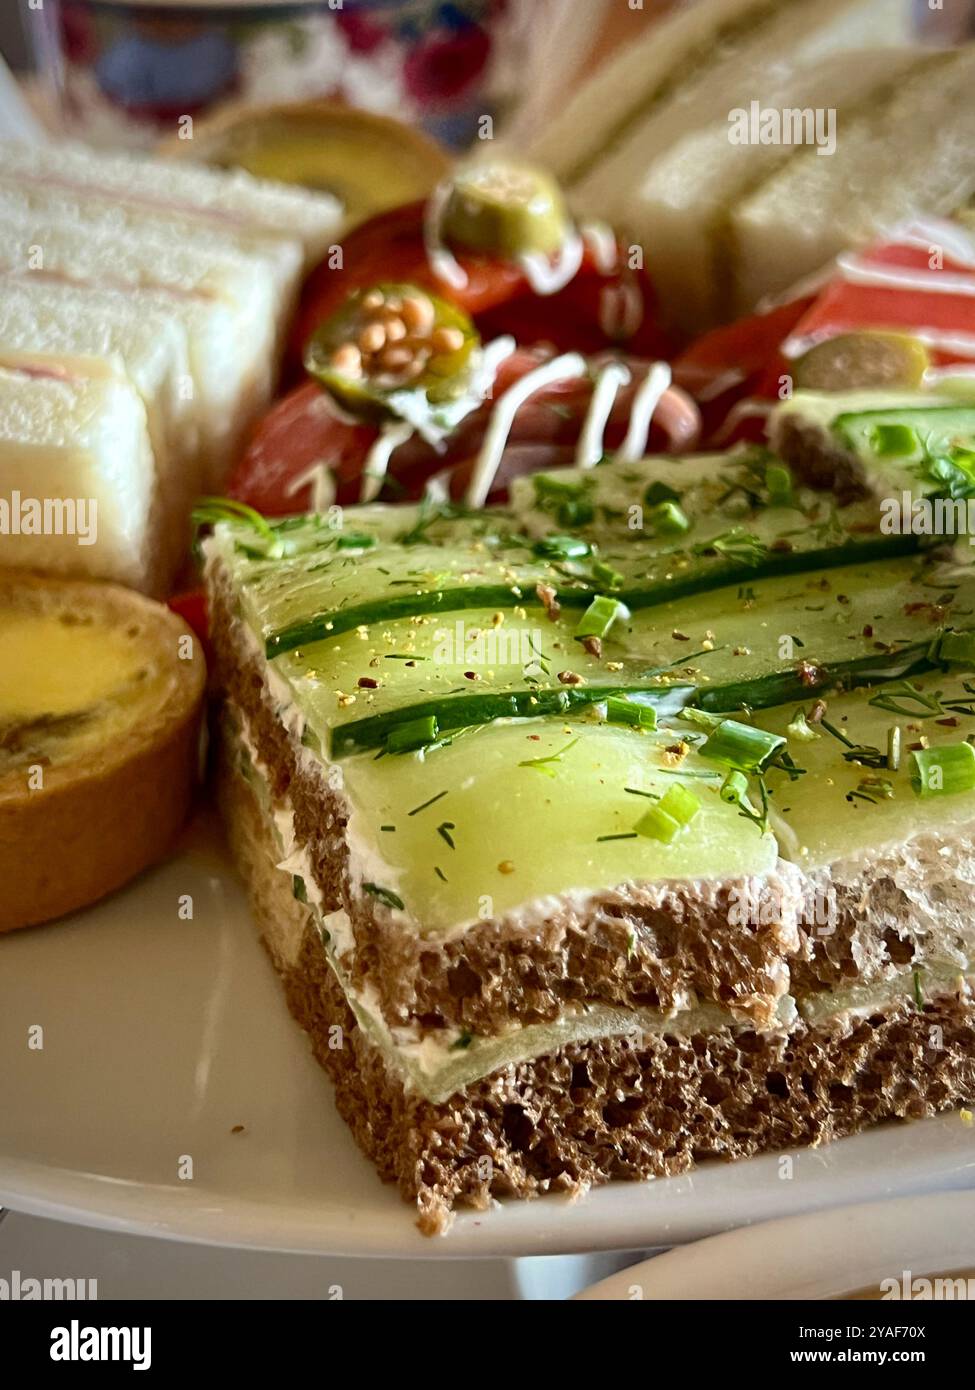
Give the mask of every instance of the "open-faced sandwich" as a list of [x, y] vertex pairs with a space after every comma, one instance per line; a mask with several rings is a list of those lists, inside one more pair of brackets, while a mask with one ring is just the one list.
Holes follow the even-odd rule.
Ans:
[[[108, 891], [163, 851], [187, 807], [203, 675], [196, 642], [149, 601], [89, 578], [166, 594], [183, 564], [192, 496], [206, 587], [171, 602], [212, 643], [221, 806], [266, 947], [360, 1147], [418, 1208], [422, 1230], [444, 1231], [456, 1207], [682, 1172], [701, 1162], [813, 1144], [975, 1100], [971, 887], [975, 884], [975, 297], [975, 247], [964, 220], [973, 189], [971, 51], [918, 52], [899, 0], [705, 0], [674, 15], [572, 98], [524, 161], [489, 152], [452, 170], [425, 199], [384, 211], [344, 233], [334, 199], [227, 173], [71, 149], [0, 148], [0, 560], [0, 625], [17, 662], [0, 670], [0, 867], [44, 856], [50, 835], [79, 846], [74, 886], [27, 880], [0, 927], [40, 921]], [[24, 521], [98, 519], [71, 537]], [[135, 788], [148, 775], [168, 791], [140, 803]], [[128, 823], [118, 856], [103, 847], [120, 817]]]
[[812, 489], [766, 450], [536, 474], [519, 482], [508, 510], [348, 508], [338, 530], [322, 515], [271, 522], [244, 512], [220, 522], [206, 548], [217, 671], [225, 690], [224, 799], [234, 845], [292, 1009], [336, 1083], [339, 1105], [367, 1153], [419, 1204], [426, 1229], [440, 1229], [453, 1203], [679, 1172], [697, 1161], [836, 1137], [888, 1117], [926, 1114], [974, 1094], [969, 905], [975, 801], [975, 604], [969, 547], [928, 553], [921, 537], [885, 533], [879, 497], [894, 485], [938, 492], [938, 458], [964, 470], [975, 442], [975, 410], [937, 408], [854, 418], [863, 482], [854, 501]]
[[[338, 1104], [364, 1150], [419, 1208], [423, 1230], [444, 1230], [455, 1205], [674, 1173], [700, 1162], [833, 1139], [886, 1119], [922, 1116], [975, 1096], [969, 917], [975, 784], [975, 586], [967, 537], [967, 497], [975, 497], [975, 412], [953, 372], [938, 374], [923, 290], [949, 304], [957, 264], [948, 256], [892, 330], [876, 317], [801, 334], [789, 390], [730, 417], [771, 422], [770, 436], [680, 457], [654, 453], [652, 439], [686, 451], [702, 426], [695, 403], [664, 365], [617, 351], [516, 350], [513, 333], [485, 342], [450, 284], [431, 292], [429, 273], [359, 284], [305, 330], [309, 381], [271, 414], [231, 483], [237, 500], [204, 509], [211, 630], [223, 705], [221, 789], [233, 846], [290, 1005], [336, 1085]], [[678, 360], [678, 375], [708, 403], [732, 387], [740, 407], [751, 376], [727, 380], [729, 334], [759, 343], [765, 377], [791, 361], [790, 328], [824, 311], [808, 294], [785, 315], [724, 331]], [[525, 185], [498, 167], [477, 185], [493, 202]], [[953, 223], [925, 224], [958, 259], [965, 237]], [[284, 515], [309, 494], [318, 502], [310, 515]]]

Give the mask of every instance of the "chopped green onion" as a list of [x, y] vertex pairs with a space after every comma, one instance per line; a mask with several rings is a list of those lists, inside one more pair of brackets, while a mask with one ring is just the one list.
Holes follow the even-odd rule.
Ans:
[[364, 533], [339, 533], [336, 542], [336, 548], [340, 550], [347, 549], [364, 549], [371, 548], [377, 545], [377, 537]]
[[689, 789], [680, 784], [676, 784], [669, 788], [658, 804], [656, 809], [673, 818], [680, 826], [685, 826], [691, 822], [701, 809], [701, 801]]
[[724, 720], [724, 716], [710, 713], [692, 706], [687, 706], [677, 714], [680, 719], [706, 729], [712, 730], [718, 727]]
[[801, 708], [796, 711], [787, 727], [787, 734], [789, 738], [805, 742], [812, 741], [822, 736], [810, 726], [804, 712]]
[[714, 730], [698, 751], [703, 756], [747, 772], [763, 772], [786, 744], [786, 738], [727, 718]]
[[537, 541], [534, 547], [535, 553], [543, 558], [562, 559], [580, 558], [588, 555], [591, 551], [591, 547], [588, 542], [578, 537], [556, 534], [552, 534]]
[[892, 457], [912, 454], [917, 450], [919, 441], [914, 429], [905, 424], [889, 423], [875, 425], [871, 433], [871, 442], [875, 453], [881, 457]]
[[629, 610], [619, 600], [601, 595], [594, 598], [577, 625], [573, 635], [577, 641], [592, 636], [601, 638], [606, 636], [614, 622], [619, 618], [629, 617]]
[[729, 804], [739, 805], [748, 804], [748, 779], [745, 773], [734, 770], [729, 772], [721, 786], [719, 794], [722, 801]]
[[657, 729], [657, 716], [656, 707], [638, 704], [625, 697], [617, 697], [611, 696], [606, 699], [606, 721], [612, 723], [625, 724], [636, 727], [652, 730]]
[[954, 794], [975, 790], [975, 749], [967, 741], [912, 752], [912, 784], [916, 794], [922, 797]]
[[388, 734], [386, 744], [387, 751], [391, 753], [401, 753], [415, 751], [434, 742], [438, 734], [438, 724], [435, 714], [395, 725]]
[[655, 481], [648, 486], [644, 494], [644, 502], [651, 507], [667, 501], [679, 503], [681, 499], [681, 494], [662, 481]]
[[296, 874], [292, 876], [292, 888], [293, 896], [298, 902], [308, 904], [307, 890], [304, 880], [300, 875]]
[[571, 499], [558, 506], [557, 517], [560, 523], [565, 526], [583, 526], [592, 521], [595, 515], [593, 505], [586, 499]]
[[887, 746], [886, 763], [889, 770], [894, 771], [899, 770], [901, 757], [901, 731], [899, 726], [893, 725], [887, 731]]
[[690, 528], [691, 524], [686, 514], [676, 502], [667, 499], [650, 508], [650, 525], [656, 534], [673, 535], [686, 533]]
[[536, 498], [551, 497], [561, 500], [567, 498], [573, 498], [577, 499], [586, 493], [586, 483], [556, 476], [550, 473], [536, 473], [532, 479]]
[[787, 467], [781, 464], [770, 464], [765, 471], [765, 485], [769, 495], [770, 501], [773, 506], [791, 506], [793, 502], [793, 481], [791, 472]]
[[601, 561], [596, 561], [592, 567], [592, 575], [595, 582], [610, 588], [619, 588], [624, 582], [625, 576], [611, 566]]
[[933, 645], [932, 657], [946, 663], [975, 669], [975, 632], [963, 632], [945, 631]]
[[758, 788], [761, 800], [761, 810], [757, 810], [748, 797], [749, 780], [742, 771], [734, 770], [727, 775], [720, 789], [719, 795], [724, 802], [738, 807], [741, 815], [753, 824], [764, 834], [768, 829], [768, 818], [769, 812], [768, 795], [764, 777], [758, 776]]
[[573, 482], [561, 479], [545, 474], [538, 474], [533, 478], [536, 500], [543, 507], [546, 499], [558, 503], [556, 514], [560, 523], [565, 526], [575, 526], [587, 524], [593, 519], [594, 509], [586, 494], [588, 490], [588, 483]]
[[680, 823], [672, 816], [661, 810], [659, 805], [655, 805], [648, 810], [635, 825], [634, 830], [638, 835], [668, 843], [673, 841], [681, 829]]

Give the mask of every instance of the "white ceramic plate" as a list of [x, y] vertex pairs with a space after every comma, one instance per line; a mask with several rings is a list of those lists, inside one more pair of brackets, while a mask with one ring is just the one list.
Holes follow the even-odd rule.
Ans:
[[975, 1268], [975, 1192], [952, 1192], [855, 1206], [766, 1223], [694, 1243], [613, 1275], [576, 1297], [585, 1300], [713, 1300], [747, 1298], [751, 1300], [830, 1299], [881, 1286], [881, 1280], [892, 1279], [921, 1293], [914, 1279], [964, 1273]]
[[[228, 1245], [349, 1255], [534, 1255], [669, 1245], [794, 1212], [935, 1188], [975, 1186], [975, 1134], [955, 1113], [916, 1125], [889, 1127], [824, 1149], [796, 1153], [792, 1178], [783, 1177], [778, 1156], [707, 1168], [679, 1179], [607, 1187], [572, 1205], [559, 1197], [461, 1216], [445, 1240], [428, 1241], [415, 1232], [412, 1209], [376, 1177], [333, 1108], [330, 1087], [289, 1015], [210, 814], [201, 815], [177, 856], [109, 900], [63, 923], [0, 937], [0, 1205], [104, 1227]], [[43, 1050], [28, 1046], [33, 1025], [43, 1027]], [[193, 898], [192, 920], [179, 914], [182, 895]]]

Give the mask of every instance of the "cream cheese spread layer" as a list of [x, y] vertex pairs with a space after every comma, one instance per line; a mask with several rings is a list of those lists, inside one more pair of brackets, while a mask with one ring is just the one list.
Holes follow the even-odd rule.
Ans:
[[[487, 1038], [455, 1030], [423, 1035], [418, 1027], [391, 1028], [384, 1019], [374, 989], [353, 987], [340, 959], [354, 944], [352, 925], [345, 911], [323, 914], [307, 849], [296, 847], [289, 802], [273, 803], [260, 758], [238, 710], [234, 712], [240, 727], [237, 743], [239, 766], [261, 806], [268, 849], [278, 871], [288, 876], [306, 901], [308, 917], [320, 935], [324, 953], [357, 1020], [404, 1086], [436, 1104], [503, 1068], [551, 1053], [568, 1044], [603, 1039], [628, 1039], [636, 1050], [648, 1035], [686, 1036], [742, 1027], [727, 1010], [689, 995], [685, 1008], [672, 1017], [657, 1009], [629, 1009], [601, 1004], [588, 1004], [565, 1010], [557, 1020], [525, 1026], [515, 1022], [503, 1033]], [[969, 991], [969, 982], [956, 963], [929, 962], [922, 973], [908, 969], [876, 986], [859, 986], [797, 1000], [785, 993], [779, 1001], [777, 1032], [786, 1035], [800, 1022], [819, 1028], [832, 1022], [840, 1027], [901, 1002], [938, 992]], [[286, 960], [296, 961], [306, 923], [296, 919], [294, 940], [277, 942]]]

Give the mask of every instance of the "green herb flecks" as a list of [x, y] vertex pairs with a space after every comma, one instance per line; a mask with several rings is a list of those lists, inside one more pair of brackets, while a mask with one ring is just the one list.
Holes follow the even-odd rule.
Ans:
[[362, 886], [364, 891], [368, 893], [384, 905], [392, 909], [403, 911], [405, 907], [403, 900], [394, 891], [370, 882], [364, 882]]
[[412, 817], [420, 813], [440, 800], [448, 794], [448, 790], [444, 789], [423, 803], [422, 803], [408, 812], [408, 816]]
[[532, 768], [551, 778], [555, 778], [557, 774], [553, 765], [561, 762], [562, 758], [578, 744], [579, 738], [574, 738], [564, 748], [553, 754], [533, 759], [519, 761], [518, 767]]

